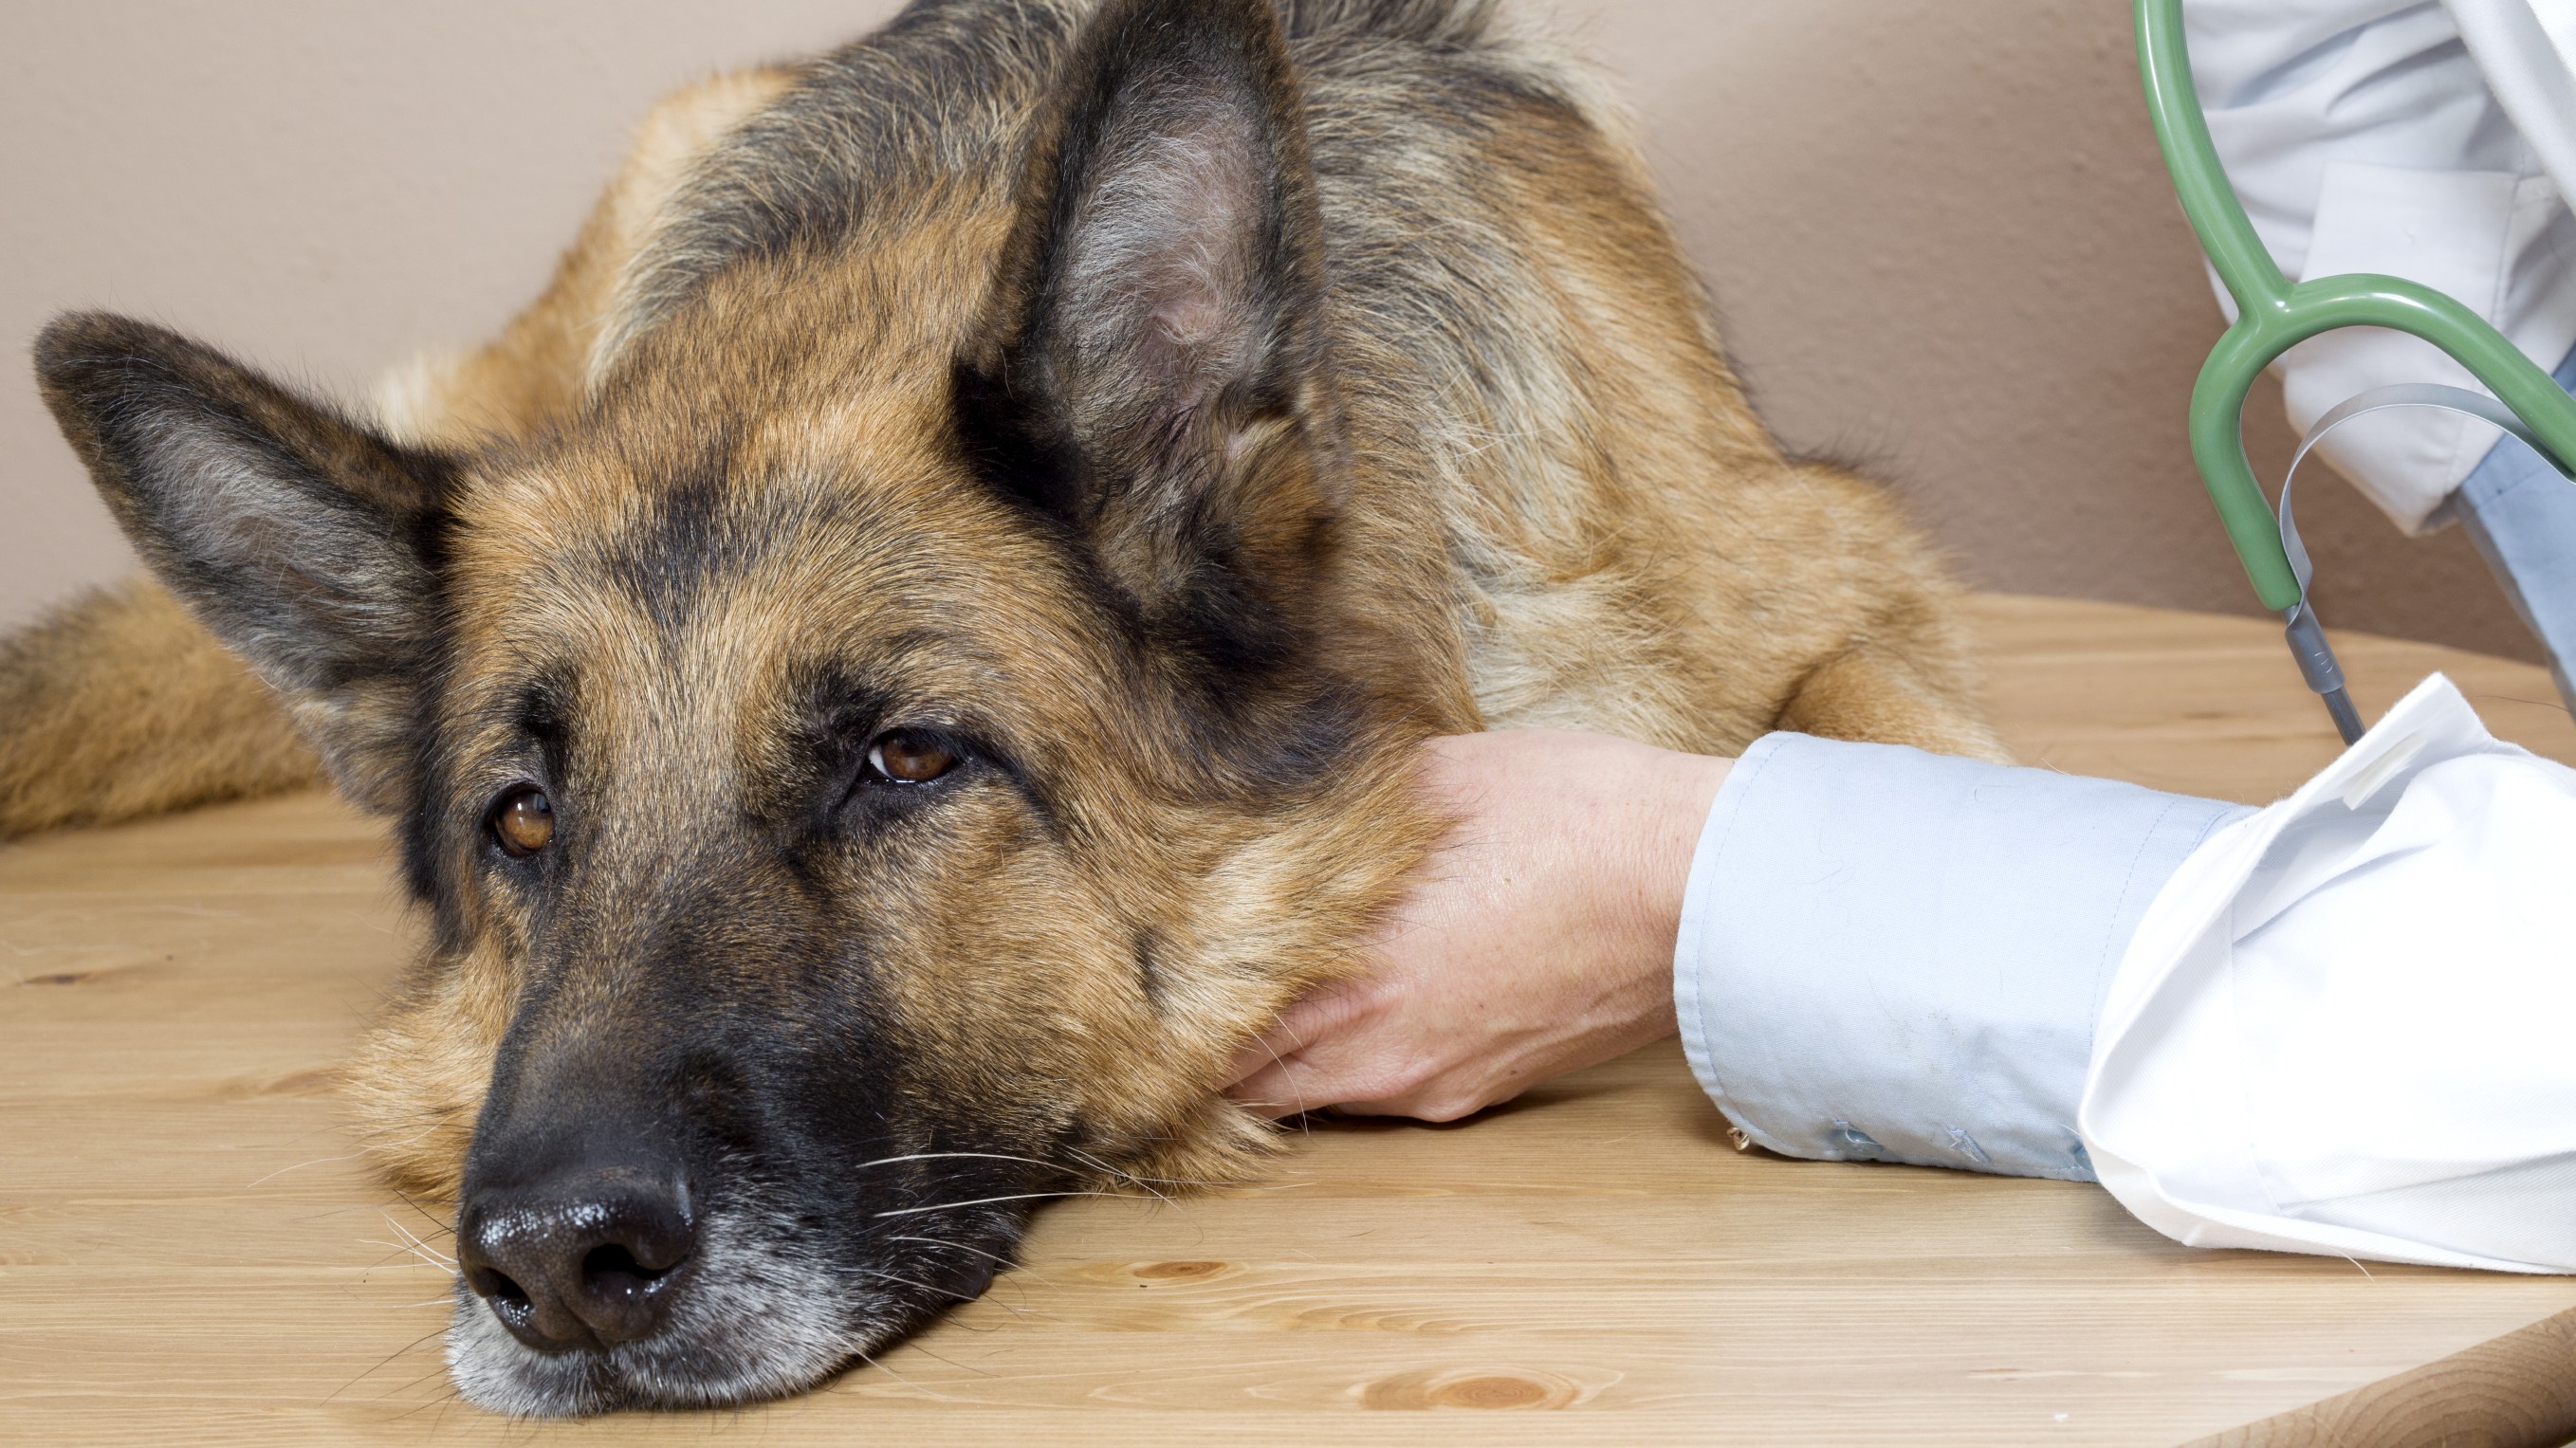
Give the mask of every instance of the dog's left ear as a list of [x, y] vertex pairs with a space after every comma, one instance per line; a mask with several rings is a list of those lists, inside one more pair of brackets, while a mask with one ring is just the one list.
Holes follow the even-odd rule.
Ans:
[[1061, 75], [1053, 122], [1037, 140], [998, 294], [999, 314], [985, 355], [961, 366], [961, 407], [968, 444], [997, 485], [1072, 528], [1149, 625], [1224, 664], [1263, 665], [1291, 650], [1338, 502], [1341, 445], [1325, 329], [1322, 243], [1297, 82], [1271, 0], [1111, 0], [1084, 30]]

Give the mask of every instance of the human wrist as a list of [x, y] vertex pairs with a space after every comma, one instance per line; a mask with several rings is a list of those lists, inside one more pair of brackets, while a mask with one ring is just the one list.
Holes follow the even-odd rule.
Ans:
[[1730, 757], [1667, 753], [1666, 785], [1648, 844], [1651, 854], [1640, 877], [1650, 888], [1641, 904], [1659, 965], [1669, 967], [1693, 862], [1711, 809], [1734, 763]]
[[1614, 931], [1617, 970], [1637, 982], [1640, 998], [1658, 1001], [1668, 1024], [1671, 1005], [1669, 977], [1693, 858], [1710, 809], [1733, 763], [1732, 759], [1657, 749], [1638, 762], [1631, 789], [1632, 810], [1623, 823], [1619, 848], [1603, 852], [1603, 866], [1614, 873], [1611, 888], [1620, 907]]

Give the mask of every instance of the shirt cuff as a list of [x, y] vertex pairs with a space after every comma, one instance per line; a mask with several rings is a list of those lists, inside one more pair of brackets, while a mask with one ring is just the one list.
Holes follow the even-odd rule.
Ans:
[[2109, 781], [1934, 755], [1920, 750], [1775, 733], [1756, 742], [1734, 767], [1713, 804], [1693, 860], [1675, 952], [1676, 1005], [1685, 1050], [1695, 1075], [1738, 1130], [1771, 1151], [1810, 1159], [1891, 1161], [2075, 1180], [2094, 1179], [2075, 1127], [2099, 1005], [2141, 913], [2185, 857], [2210, 834], [2251, 809]]

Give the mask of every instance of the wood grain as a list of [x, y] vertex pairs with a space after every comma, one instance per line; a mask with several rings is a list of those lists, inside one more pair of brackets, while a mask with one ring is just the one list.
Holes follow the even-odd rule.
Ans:
[[[0, 1440], [33, 1443], [183, 1441], [192, 1445], [565, 1442], [1318, 1443], [2173, 1444], [2363, 1386], [2576, 1306], [2576, 1283], [2175, 1247], [2091, 1187], [1737, 1154], [1669, 1043], [1560, 1082], [1458, 1128], [1352, 1123], [1315, 1128], [1268, 1186], [1176, 1200], [1078, 1199], [1044, 1212], [1022, 1269], [921, 1339], [800, 1399], [738, 1411], [537, 1425], [491, 1419], [454, 1399], [437, 1352], [448, 1288], [443, 1215], [382, 1192], [357, 1158], [332, 1089], [336, 1064], [412, 944], [379, 825], [310, 795], [0, 848]], [[2261, 802], [2333, 756], [2331, 731], [2261, 622], [2001, 597], [1978, 602], [2005, 732], [2032, 762]], [[2369, 713], [2435, 666], [2451, 671], [2501, 734], [2576, 761], [2576, 737], [2538, 669], [2416, 645], [2349, 638], [2345, 660]]]
[[2558, 1448], [2576, 1439], [2576, 1312], [2571, 1310], [2431, 1364], [2294, 1411], [2201, 1440], [2189, 1448]]

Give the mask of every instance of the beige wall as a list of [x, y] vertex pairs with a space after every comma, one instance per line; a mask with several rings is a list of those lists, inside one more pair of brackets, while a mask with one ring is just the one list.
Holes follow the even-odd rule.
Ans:
[[[1978, 584], [2241, 612], [2254, 606], [2192, 475], [2182, 436], [2183, 399], [2219, 323], [2146, 131], [2119, 0], [1558, 0], [1560, 23], [1623, 77], [1692, 254], [1715, 287], [1732, 345], [1772, 423], [1792, 447], [1853, 459], [1898, 485]], [[476, 340], [532, 293], [619, 151], [621, 128], [659, 91], [708, 68], [819, 47], [891, 13], [895, 0], [449, 0], [419, 7], [302, 0], [185, 7], [160, 0], [4, 0], [0, 24], [0, 330], [17, 354], [0, 377], [0, 627], [83, 584], [116, 576], [132, 562], [32, 392], [22, 348], [49, 313], [98, 304], [162, 319], [314, 384], [349, 391], [415, 346]], [[2532, 656], [2459, 535], [2403, 541], [2343, 487], [2318, 487], [2302, 514], [2322, 571], [2321, 606], [2334, 622]], [[2255, 460], [2274, 477], [2286, 451], [2275, 395], [2257, 394]]]

